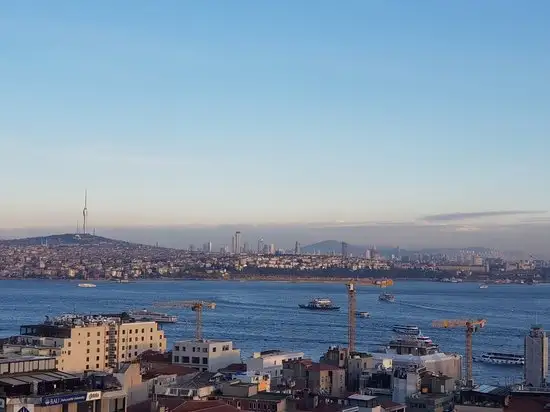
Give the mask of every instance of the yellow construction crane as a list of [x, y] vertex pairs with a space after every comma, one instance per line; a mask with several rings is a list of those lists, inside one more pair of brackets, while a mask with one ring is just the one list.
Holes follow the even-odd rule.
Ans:
[[432, 326], [436, 328], [458, 328], [462, 327], [465, 328], [466, 338], [465, 354], [466, 362], [466, 385], [470, 387], [473, 386], [472, 367], [473, 363], [472, 344], [472, 337], [473, 333], [484, 327], [487, 322], [485, 319], [480, 319], [476, 320], [439, 320], [433, 321]]
[[214, 302], [198, 301], [173, 301], [169, 302], [157, 302], [153, 303], [153, 307], [164, 308], [189, 308], [196, 313], [196, 339], [201, 341], [202, 337], [202, 313], [203, 309], [215, 309], [216, 304]]
[[350, 355], [355, 351], [356, 335], [356, 295], [355, 284], [352, 279], [347, 285], [348, 293], [348, 354]]

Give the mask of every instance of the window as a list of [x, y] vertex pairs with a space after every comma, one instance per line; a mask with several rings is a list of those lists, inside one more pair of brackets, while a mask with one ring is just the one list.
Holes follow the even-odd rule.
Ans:
[[195, 346], [194, 348], [193, 346], [192, 351], [195, 352], [196, 350]]
[[186, 356], [185, 356], [183, 357], [182, 358], [182, 363], [186, 363], [187, 364], [191, 362], [189, 362], [190, 358]]
[[207, 353], [208, 352], [208, 348], [204, 347], [206, 348], [203, 348], [202, 352], [203, 350], [203, 353]]
[[150, 332], [152, 333], [153, 332], [153, 328], [150, 328]]
[[213, 347], [212, 350], [212, 352], [216, 352], [217, 348], [215, 347]]
[[122, 342], [125, 342], [127, 340], [124, 338], [122, 338]]
[[98, 338], [99, 337], [101, 336], [101, 332], [99, 330], [97, 333]]
[[203, 365], [207, 365], [208, 363], [208, 358], [204, 357], [202, 359], [202, 363]]
[[132, 342], [132, 338], [129, 338], [129, 342]]
[[150, 348], [153, 348], [153, 344], [150, 344]]
[[87, 346], [90, 346], [90, 341], [87, 341]]
[[192, 357], [192, 362], [190, 363], [196, 364], [200, 364], [200, 358], [198, 357]]
[[135, 333], [138, 334], [139, 333], [137, 328], [136, 330], [135, 328]]
[[100, 352], [100, 348], [97, 348], [96, 352], [97, 351], [98, 354]]
[[179, 363], [179, 356], [174, 356], [174, 361], [175, 363]]
[[132, 329], [130, 329], [129, 332], [129, 334], [132, 334]]
[[71, 347], [71, 343], [69, 340], [68, 345], [68, 347]]
[[87, 332], [87, 337], [90, 337], [90, 332]]
[[98, 355], [96, 358], [96, 361], [99, 361], [100, 359], [100, 358]]
[[125, 346], [121, 346], [123, 347], [120, 349], [125, 350]]
[[123, 330], [122, 333], [125, 334], [126, 334], [126, 330]]
[[229, 351], [229, 345], [223, 345], [222, 350], [223, 351]]
[[141, 331], [143, 333], [145, 333], [143, 328]]
[[122, 353], [121, 358], [125, 358], [125, 354], [123, 354]]
[[100, 345], [101, 341], [100, 343], [100, 340], [97, 340], [97, 345]]
[[180, 351], [180, 348], [177, 344], [175, 347], [175, 351]]
[[138, 349], [138, 345], [134, 345], [134, 349]]
[[71, 351], [69, 349], [68, 354], [69, 355], [71, 355]]
[[145, 339], [143, 335], [141, 338], [141, 341], [144, 341]]
[[90, 369], [89, 365], [86, 365], [86, 370], [89, 370]]
[[181, 351], [185, 352], [186, 351], [186, 347], [184, 346], [182, 346], [181, 349]]
[[90, 349], [87, 349], [87, 353], [89, 354], [90, 353]]
[[100, 365], [99, 367], [99, 364], [96, 364], [96, 368], [99, 369]]
[[89, 361], [89, 357], [86, 357], [86, 361], [88, 362]]

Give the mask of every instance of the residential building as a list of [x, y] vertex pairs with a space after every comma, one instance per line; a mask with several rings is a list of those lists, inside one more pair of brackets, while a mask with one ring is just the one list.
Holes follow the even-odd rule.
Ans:
[[304, 352], [290, 352], [278, 350], [269, 350], [261, 352], [255, 352], [251, 357], [246, 360], [247, 370], [258, 372], [261, 374], [269, 374], [272, 384], [276, 385], [280, 383], [282, 377], [283, 367], [283, 362], [291, 360], [301, 360], [304, 356]]
[[234, 374], [232, 378], [238, 380], [243, 383], [253, 384], [257, 385], [257, 392], [270, 392], [271, 388], [271, 379], [269, 373], [262, 373], [255, 371], [247, 371]]
[[153, 350], [162, 352], [166, 350], [166, 340], [164, 333], [156, 322], [137, 322], [130, 318], [122, 315], [65, 315], [51, 320], [47, 319], [43, 324], [25, 325], [21, 326], [20, 335], [10, 338], [8, 343], [3, 346], [4, 353], [19, 353], [23, 355], [40, 355], [55, 356], [57, 369], [64, 372], [79, 372], [89, 370], [103, 371], [115, 369], [122, 363], [137, 359], [140, 354], [148, 350]]
[[303, 359], [301, 360], [290, 360], [284, 362], [283, 371], [283, 376], [287, 382], [292, 381], [294, 382], [295, 389], [309, 389], [312, 393], [327, 396], [336, 397], [340, 397], [344, 395], [346, 391], [345, 382], [346, 374], [346, 370], [335, 365], [313, 362], [309, 359]]
[[545, 332], [540, 325], [534, 325], [525, 339], [524, 349], [525, 353], [525, 361], [524, 372], [525, 384], [529, 386], [538, 387], [545, 386], [548, 373], [548, 338]]
[[201, 371], [216, 372], [234, 363], [238, 363], [241, 361], [240, 350], [233, 347], [233, 342], [224, 340], [193, 340], [184, 340], [175, 342], [172, 353], [172, 363], [179, 364], [197, 369]]
[[12, 354], [0, 360], [0, 393], [2, 394], [0, 406], [3, 412], [22, 412], [26, 411], [43, 412], [126, 412], [126, 394], [118, 380], [113, 375], [101, 374], [77, 375], [59, 371], [55, 369], [56, 357], [37, 357], [21, 356]]

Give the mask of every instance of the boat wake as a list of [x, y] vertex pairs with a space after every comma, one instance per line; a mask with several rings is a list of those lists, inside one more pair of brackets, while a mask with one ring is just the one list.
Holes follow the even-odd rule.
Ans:
[[405, 306], [418, 308], [421, 309], [437, 312], [459, 313], [463, 313], [462, 311], [440, 307], [435, 307], [423, 305], [407, 302], [399, 301], [398, 304]]

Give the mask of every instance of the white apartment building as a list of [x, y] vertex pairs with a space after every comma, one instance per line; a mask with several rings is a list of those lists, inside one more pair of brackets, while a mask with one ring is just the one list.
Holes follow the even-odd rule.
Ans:
[[241, 363], [240, 349], [233, 348], [233, 341], [217, 340], [184, 340], [175, 342], [173, 347], [172, 356], [172, 363], [179, 364], [197, 369], [201, 371], [215, 372], [228, 366], [235, 363]]
[[304, 356], [304, 352], [288, 352], [277, 350], [267, 350], [269, 351], [255, 352], [252, 357], [247, 359], [246, 363], [248, 371], [256, 371], [262, 374], [269, 374], [271, 378], [271, 382], [274, 384], [278, 384], [283, 374], [283, 361], [294, 360], [301, 360]]

